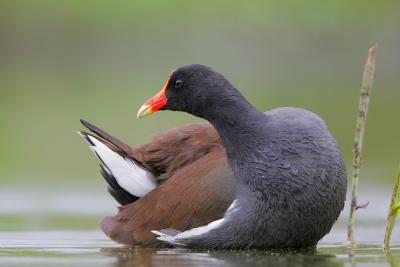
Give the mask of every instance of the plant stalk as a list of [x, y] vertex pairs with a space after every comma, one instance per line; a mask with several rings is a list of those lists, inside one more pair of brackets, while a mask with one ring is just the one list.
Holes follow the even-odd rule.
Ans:
[[397, 173], [396, 180], [394, 185], [393, 190], [391, 201], [388, 213], [386, 229], [384, 241], [384, 249], [388, 249], [390, 244], [391, 235], [394, 225], [397, 215], [398, 217], [399, 211], [399, 201], [400, 195], [399, 197], [400, 181], [400, 164]]
[[354, 238], [355, 222], [355, 212], [359, 207], [357, 203], [358, 182], [360, 169], [362, 162], [361, 158], [363, 142], [368, 110], [369, 103], [373, 81], [375, 66], [376, 51], [378, 46], [377, 43], [369, 49], [367, 61], [365, 65], [364, 70], [361, 89], [359, 103], [354, 146], [353, 152], [354, 154], [353, 164], [352, 187], [351, 205], [350, 212], [350, 217], [348, 229], [348, 240], [350, 244], [350, 248], [352, 249], [356, 247], [356, 243]]

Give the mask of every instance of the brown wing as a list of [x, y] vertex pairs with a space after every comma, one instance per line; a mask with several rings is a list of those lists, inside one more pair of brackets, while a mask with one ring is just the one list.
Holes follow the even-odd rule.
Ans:
[[187, 125], [172, 129], [162, 134], [155, 136], [150, 142], [139, 147], [134, 152], [138, 160], [154, 174], [158, 177], [156, 178], [161, 181], [169, 178], [175, 174], [175, 172], [186, 166], [191, 164], [206, 155], [213, 148], [217, 146], [221, 147], [221, 141], [219, 135], [211, 124], [207, 123], [195, 124]]
[[101, 226], [103, 230], [109, 237], [117, 242], [131, 245], [154, 246], [164, 246], [164, 244], [156, 240], [156, 236], [150, 230], [173, 228], [181, 231], [207, 224], [212, 221], [221, 218], [226, 210], [233, 200], [235, 192], [234, 179], [226, 158], [225, 150], [215, 129], [208, 123], [192, 124], [170, 130], [153, 138], [150, 142], [137, 148], [132, 148], [95, 126], [83, 121], [85, 126], [107, 141], [106, 143], [110, 148], [131, 158], [153, 173], [162, 184], [148, 194], [132, 203], [121, 207], [117, 215], [105, 218], [102, 222]]
[[208, 153], [198, 160], [179, 169], [166, 181], [161, 185], [142, 198], [128, 205], [121, 207], [117, 215], [112, 217], [107, 217], [102, 221], [101, 226], [104, 232], [112, 239], [117, 242], [130, 245], [155, 246], [163, 246], [150, 231], [168, 228], [173, 228], [182, 231], [210, 223], [212, 221], [222, 218], [225, 211], [232, 202], [234, 198], [235, 190], [234, 181], [231, 170], [227, 163], [224, 150], [221, 146], [212, 148]]
[[156, 135], [151, 141], [137, 148], [132, 147], [114, 137], [103, 130], [88, 122], [81, 120], [82, 124], [101, 138], [100, 140], [111, 149], [116, 152], [135, 161], [154, 174], [157, 180], [161, 181], [169, 178], [178, 170], [183, 167], [196, 161], [205, 155], [213, 147], [221, 144], [220, 136], [211, 124], [207, 123], [202, 123], [187, 125], [171, 129], [164, 133]]

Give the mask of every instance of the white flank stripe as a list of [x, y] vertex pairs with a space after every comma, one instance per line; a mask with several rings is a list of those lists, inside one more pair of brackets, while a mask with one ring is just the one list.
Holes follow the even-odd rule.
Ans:
[[151, 232], [159, 236], [157, 239], [173, 245], [181, 246], [185, 245], [176, 240], [188, 238], [190, 238], [204, 234], [211, 230], [216, 228], [220, 226], [224, 221], [223, 217], [222, 219], [217, 220], [212, 222], [207, 225], [191, 229], [180, 233], [174, 236], [169, 235], [161, 232], [159, 231], [154, 230]]
[[221, 226], [224, 222], [226, 217], [232, 215], [232, 213], [237, 212], [239, 209], [237, 200], [234, 200], [229, 207], [225, 213], [225, 214], [224, 218], [217, 220], [212, 222], [207, 225], [191, 229], [180, 233], [174, 236], [170, 235], [166, 232], [153, 230], [152, 233], [153, 233], [159, 236], [157, 239], [173, 245], [182, 246], [184, 246], [184, 244], [179, 243], [178, 239], [190, 239], [190, 238], [205, 234], [206, 233]]
[[234, 200], [228, 208], [226, 212], [226, 214], [228, 213], [232, 213], [238, 211], [239, 209], [240, 208], [235, 206], [237, 206], [237, 200]]
[[145, 170], [134, 162], [121, 156], [113, 151], [101, 142], [95, 138], [89, 135], [86, 135], [94, 145], [90, 147], [101, 159], [104, 163], [107, 171], [110, 171], [117, 181], [119, 185], [131, 194], [138, 197], [142, 197], [155, 188], [157, 184], [153, 175], [149, 172]]
[[178, 239], [183, 238], [189, 238], [207, 233], [207, 232], [219, 227], [224, 221], [223, 217], [222, 219], [217, 220], [210, 223], [204, 226], [199, 227], [190, 229], [190, 230], [185, 231], [175, 236], [174, 238]]

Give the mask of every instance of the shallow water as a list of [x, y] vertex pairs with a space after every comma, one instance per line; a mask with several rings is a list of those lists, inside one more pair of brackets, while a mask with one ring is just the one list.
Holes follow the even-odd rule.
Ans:
[[370, 185], [360, 189], [360, 198], [371, 201], [369, 207], [358, 212], [356, 237], [359, 243], [358, 249], [354, 251], [354, 256], [350, 256], [346, 247], [346, 228], [348, 209], [344, 211], [341, 217], [330, 233], [319, 244], [316, 249], [299, 251], [194, 251], [183, 249], [161, 249], [129, 248], [118, 245], [111, 241], [98, 230], [97, 223], [102, 216], [115, 212], [115, 203], [102, 191], [84, 188], [57, 188], [29, 188], [24, 189], [4, 188], [0, 189], [0, 266], [267, 266], [396, 266], [400, 261], [400, 232], [396, 227], [393, 235], [392, 250], [388, 253], [384, 253], [381, 246], [384, 232], [386, 214], [390, 196], [390, 188]]

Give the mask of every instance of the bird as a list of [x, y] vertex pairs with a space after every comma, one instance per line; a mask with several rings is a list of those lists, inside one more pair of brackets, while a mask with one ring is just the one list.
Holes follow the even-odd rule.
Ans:
[[155, 247], [168, 246], [207, 249], [297, 248], [312, 247], [330, 231], [343, 209], [346, 196], [347, 178], [345, 165], [340, 148], [324, 122], [319, 116], [302, 108], [278, 107], [261, 113], [220, 73], [204, 65], [192, 64], [175, 69], [170, 74], [162, 90], [144, 103], [137, 113], [138, 118], [164, 110], [185, 112], [206, 120], [206, 122], [178, 127], [156, 136], [147, 144], [133, 148], [86, 121], [81, 121], [93, 134], [82, 131], [80, 133], [100, 160], [101, 172], [108, 185], [108, 191], [121, 205], [117, 214], [103, 219], [101, 229], [113, 240], [123, 244]]

